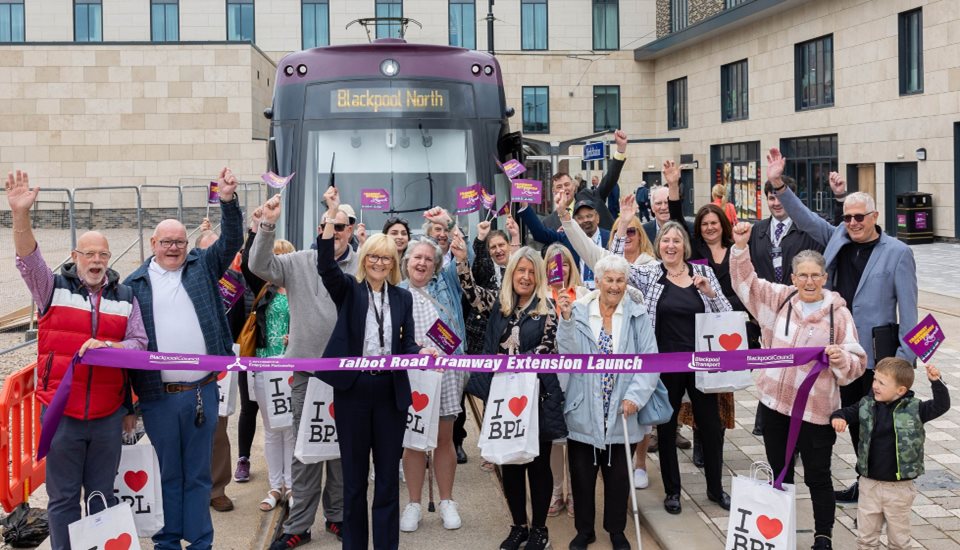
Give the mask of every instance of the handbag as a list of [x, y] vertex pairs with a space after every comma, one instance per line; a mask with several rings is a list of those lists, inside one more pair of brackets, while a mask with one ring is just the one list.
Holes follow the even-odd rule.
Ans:
[[103, 501], [104, 509], [98, 513], [84, 517], [68, 525], [70, 547], [79, 549], [100, 548], [107, 550], [118, 548], [130, 550], [141, 550], [140, 542], [137, 533], [132, 508], [126, 504], [107, 507], [106, 497], [99, 491], [94, 491], [87, 498], [87, 511], [91, 499], [99, 498]]
[[411, 391], [411, 404], [408, 408], [406, 416], [406, 429], [404, 433], [403, 448], [424, 452], [429, 451], [437, 447], [442, 378], [444, 373], [435, 371], [409, 370], [408, 374]]
[[[750, 476], [734, 476], [731, 486], [731, 513], [729, 517], [725, 550], [734, 550], [746, 548], [762, 548], [766, 550], [795, 550], [797, 546], [796, 539], [797, 522], [796, 517], [796, 502], [795, 485], [783, 484], [783, 490], [774, 488], [771, 484], [773, 473], [769, 465], [762, 462], [752, 464]], [[765, 474], [766, 480], [759, 477], [760, 473]]]
[[333, 388], [315, 377], [310, 377], [305, 396], [294, 451], [294, 457], [303, 464], [310, 464], [341, 458], [335, 421], [335, 408], [333, 402]]
[[[695, 351], [723, 351], [744, 350], [748, 348], [748, 336], [746, 328], [748, 316], [745, 312], [729, 311], [725, 312], [697, 313], [695, 320]], [[732, 392], [749, 387], [753, 384], [752, 372], [745, 371], [726, 371], [712, 372], [696, 371], [695, 376], [695, 387], [706, 394]]]
[[256, 311], [259, 303], [264, 296], [271, 285], [266, 283], [256, 297], [252, 305], [251, 310], [237, 338], [237, 343], [240, 349], [239, 356], [248, 357], [252, 357], [256, 356], [256, 327], [257, 315]]
[[163, 528], [164, 522], [161, 476], [158, 458], [154, 448], [147, 438], [142, 438], [138, 444], [122, 446], [118, 473], [114, 485], [114, 491], [121, 504], [128, 504], [132, 510], [138, 536], [143, 537], [153, 536]]
[[479, 442], [482, 458], [494, 464], [524, 464], [533, 461], [539, 454], [539, 381], [536, 373], [499, 373], [494, 375], [491, 383], [489, 397], [486, 403]]
[[669, 401], [668, 391], [662, 381], [658, 379], [657, 385], [654, 391], [643, 407], [639, 409], [636, 415], [639, 424], [647, 426], [654, 426], [666, 423], [671, 419], [674, 411]]

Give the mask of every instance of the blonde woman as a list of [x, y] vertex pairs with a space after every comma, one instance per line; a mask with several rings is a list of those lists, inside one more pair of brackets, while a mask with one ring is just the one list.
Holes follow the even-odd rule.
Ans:
[[[344, 486], [344, 511], [342, 548], [352, 550], [367, 549], [369, 544], [368, 525], [373, 524], [373, 544], [374, 548], [395, 549], [399, 547], [399, 469], [407, 410], [411, 403], [411, 390], [406, 371], [355, 370], [351, 371], [322, 371], [316, 375], [334, 388], [335, 420], [340, 446]], [[397, 248], [393, 238], [382, 233], [369, 237], [360, 248], [356, 277], [343, 273], [334, 256], [334, 221], [328, 214], [338, 211], [340, 202], [337, 188], [330, 186], [323, 196], [328, 207], [317, 243], [318, 272], [338, 311], [337, 321], [323, 356], [345, 358], [410, 354], [438, 354], [434, 348], [422, 348], [416, 343], [411, 292], [396, 286], [401, 280]], [[368, 521], [367, 490], [371, 450], [373, 454], [375, 480], [372, 523]]]
[[716, 205], [722, 210], [732, 226], [737, 223], [737, 217], [734, 205], [728, 202], [726, 187], [722, 184], [717, 184], [712, 187], [711, 193], [712, 199], [712, 204]]
[[[456, 235], [451, 249], [457, 262], [457, 269], [464, 295], [475, 309], [490, 312], [483, 347], [483, 354], [548, 354], [556, 352], [556, 314], [548, 294], [543, 260], [538, 252], [527, 246], [516, 251], [509, 260], [499, 293], [476, 285], [468, 263], [466, 246], [461, 236]], [[537, 458], [528, 464], [502, 466], [502, 482], [513, 524], [507, 537], [498, 548], [502, 550], [517, 550], [525, 543], [526, 550], [544, 550], [549, 544], [546, 521], [553, 485], [550, 461], [552, 441], [567, 436], [563, 415], [563, 398], [557, 374], [547, 373], [537, 375], [540, 382], [539, 421], [540, 452]], [[492, 376], [488, 373], [472, 373], [467, 389], [486, 401]], [[526, 504], [526, 488], [529, 480], [532, 516], [528, 527]]]
[[[563, 230], [574, 250], [588, 267], [592, 268], [601, 258], [613, 254], [612, 250], [613, 240], [609, 241], [607, 249], [597, 245], [595, 241], [587, 235], [576, 221], [572, 219], [568, 208], [571, 199], [561, 194], [556, 194], [557, 213], [561, 221]], [[654, 249], [639, 220], [636, 216], [627, 216], [621, 215], [614, 223], [611, 234], [616, 234], [621, 223], [627, 223], [624, 245], [624, 256], [632, 265], [641, 266], [656, 262]], [[628, 198], [624, 197], [621, 201], [621, 211]], [[632, 194], [629, 198], [632, 205], [633, 198]]]

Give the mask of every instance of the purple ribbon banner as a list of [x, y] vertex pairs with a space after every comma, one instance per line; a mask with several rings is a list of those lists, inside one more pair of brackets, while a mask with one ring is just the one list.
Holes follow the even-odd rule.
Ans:
[[[768, 368], [783, 368], [816, 363], [800, 389], [791, 420], [789, 441], [795, 444], [807, 395], [817, 374], [827, 363], [823, 348], [791, 348], [713, 352], [683, 352], [629, 355], [482, 355], [460, 356], [401, 355], [352, 358], [267, 358], [216, 356], [104, 348], [86, 350], [82, 363], [105, 367], [151, 370], [260, 371], [280, 370], [313, 371], [400, 370], [413, 369], [447, 369], [480, 372], [602, 373], [607, 372], [632, 373], [665, 373], [738, 371]], [[75, 355], [44, 416], [37, 454], [38, 459], [45, 457], [66, 405], [71, 389], [74, 365], [80, 362]]]

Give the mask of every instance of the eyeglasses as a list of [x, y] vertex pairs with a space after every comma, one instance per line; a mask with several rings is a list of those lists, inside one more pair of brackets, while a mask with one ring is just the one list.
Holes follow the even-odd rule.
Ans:
[[[342, 223], [334, 223], [333, 226], [335, 232], [343, 232], [346, 228], [348, 224]], [[321, 225], [321, 230], [325, 230], [324, 229], [327, 224], [325, 223]]]
[[186, 247], [188, 243], [186, 240], [160, 240], [159, 243], [160, 247], [164, 249], [174, 248], [178, 249], [182, 249]]
[[628, 227], [626, 230], [626, 235], [630, 237], [635, 237], [638, 233], [638, 229], [634, 227]]
[[811, 281], [816, 282], [826, 277], [826, 274], [794, 274], [794, 277], [801, 281]]
[[375, 264], [379, 263], [382, 264], [387, 264], [391, 262], [394, 258], [391, 256], [367, 255], [366, 258], [370, 263]]
[[86, 259], [89, 260], [93, 259], [98, 256], [102, 260], [108, 260], [113, 254], [109, 251], [85, 251], [75, 250], [75, 252], [81, 255]]
[[858, 223], [862, 223], [866, 217], [876, 212], [869, 212], [864, 214], [845, 214], [841, 217], [845, 223], [850, 223], [853, 219]]

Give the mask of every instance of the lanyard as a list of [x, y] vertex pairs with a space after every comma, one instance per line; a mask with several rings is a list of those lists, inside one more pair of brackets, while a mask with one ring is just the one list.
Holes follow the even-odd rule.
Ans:
[[379, 339], [379, 343], [381, 350], [385, 350], [384, 322], [385, 297], [386, 283], [385, 283], [381, 290], [381, 309], [378, 309], [376, 303], [374, 293], [368, 282], [367, 286], [370, 294], [371, 307], [373, 308], [378, 327]]

